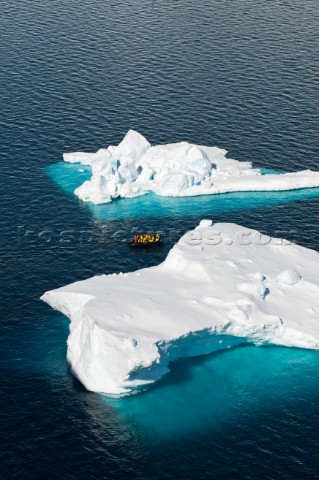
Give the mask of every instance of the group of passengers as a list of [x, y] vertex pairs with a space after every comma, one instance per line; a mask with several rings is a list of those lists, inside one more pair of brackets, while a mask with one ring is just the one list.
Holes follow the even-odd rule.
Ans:
[[156, 242], [160, 240], [160, 236], [159, 234], [153, 235], [148, 234], [145, 234], [141, 235], [134, 235], [134, 243], [149, 243]]

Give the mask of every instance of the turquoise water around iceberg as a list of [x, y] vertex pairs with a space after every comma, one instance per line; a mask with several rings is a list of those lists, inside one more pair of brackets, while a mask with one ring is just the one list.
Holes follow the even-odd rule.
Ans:
[[318, 352], [296, 349], [272, 347], [238, 346], [226, 351], [190, 359], [184, 359], [173, 363], [171, 372], [164, 378], [144, 392], [130, 397], [117, 399], [105, 399], [106, 403], [114, 407], [126, 421], [143, 434], [166, 440], [174, 440], [179, 437], [209, 433], [215, 436], [219, 429], [229, 429], [234, 425], [258, 416], [258, 412], [287, 409], [286, 402], [298, 395], [308, 396], [310, 401], [313, 396], [317, 396], [319, 382], [317, 371], [319, 364]]
[[[289, 428], [295, 423], [298, 427], [298, 402], [304, 403], [306, 398], [310, 414], [315, 405], [319, 390], [319, 355], [316, 351], [292, 348], [269, 346], [259, 347], [245, 344], [220, 351], [216, 353], [178, 360], [170, 364], [170, 371], [165, 377], [138, 394], [120, 398], [113, 398], [88, 392], [70, 375], [66, 386], [65, 379], [67, 373], [65, 340], [69, 332], [69, 323], [63, 315], [51, 311], [39, 321], [33, 334], [29, 336], [26, 345], [22, 334], [16, 337], [16, 345], [24, 345], [21, 365], [12, 369], [22, 373], [26, 368], [33, 377], [44, 379], [49, 375], [53, 389], [65, 388], [67, 396], [72, 385], [83, 398], [85, 415], [93, 416], [98, 415], [98, 424], [101, 432], [108, 428], [109, 422], [113, 423], [117, 438], [131, 434], [136, 438], [153, 446], [159, 443], [164, 448], [167, 443], [180, 442], [188, 438], [210, 438], [209, 442], [218, 440], [219, 436], [227, 433], [230, 444], [236, 441], [235, 431], [243, 429], [253, 429], [256, 421], [263, 419], [258, 428], [267, 429], [267, 423], [265, 419], [269, 416], [282, 421], [282, 416], [286, 417], [283, 428]], [[99, 407], [97, 412], [89, 407], [94, 397]], [[273, 429], [279, 442], [278, 426], [274, 425]]]
[[[152, 193], [131, 199], [117, 199], [108, 204], [96, 205], [85, 202], [85, 208], [97, 221], [118, 220], [127, 218], [154, 217], [166, 217], [178, 215], [184, 216], [192, 216], [196, 210], [199, 219], [204, 216], [249, 209], [256, 209], [266, 206], [278, 205], [299, 200], [319, 197], [319, 188], [311, 188], [279, 192], [275, 191], [265, 192], [242, 192], [213, 195], [205, 195], [193, 197], [163, 197]], [[54, 182], [66, 192], [74, 195], [74, 190], [92, 176], [90, 167], [77, 164], [70, 164], [59, 162], [46, 167], [45, 171]], [[262, 169], [264, 174], [273, 173], [282, 173], [275, 170]]]
[[45, 168], [45, 171], [54, 182], [61, 188], [66, 192], [70, 194], [74, 194], [74, 190], [80, 186], [81, 184], [90, 179], [92, 175], [90, 166], [82, 165], [77, 163], [75, 164], [63, 162], [59, 162], [54, 164], [50, 165]]

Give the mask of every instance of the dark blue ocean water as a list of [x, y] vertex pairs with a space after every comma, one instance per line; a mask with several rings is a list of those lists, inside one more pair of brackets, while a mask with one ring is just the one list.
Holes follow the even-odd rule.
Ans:
[[[319, 352], [296, 349], [246, 346], [225, 352], [174, 363], [170, 374], [144, 393], [129, 398], [111, 399], [87, 392], [70, 374], [65, 361], [68, 320], [38, 301], [43, 291], [96, 274], [128, 271], [160, 263], [179, 236], [205, 216], [216, 221], [230, 221], [257, 228], [270, 235], [283, 235], [319, 251], [319, 191], [223, 195], [213, 198], [165, 199], [149, 196], [97, 208], [82, 203], [68, 191], [79, 178], [59, 166], [62, 151], [96, 150], [101, 146], [118, 143], [129, 128], [137, 129], [153, 143], [187, 140], [198, 144], [214, 144], [227, 149], [233, 158], [254, 161], [257, 166], [284, 171], [308, 168], [319, 169], [318, 116], [319, 81], [318, 42], [319, 21], [317, 0], [207, 0], [159, 1], [15, 0], [1, 1], [0, 84], [2, 93], [0, 127], [1, 251], [1, 448], [0, 477], [6, 479], [198, 479], [296, 479], [319, 478]], [[118, 237], [135, 229], [163, 230], [168, 244], [158, 252], [131, 253]]]

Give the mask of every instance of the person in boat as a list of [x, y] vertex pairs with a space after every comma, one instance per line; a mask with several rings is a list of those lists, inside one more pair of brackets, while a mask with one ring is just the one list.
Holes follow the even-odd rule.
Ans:
[[148, 234], [145, 234], [141, 235], [134, 235], [133, 240], [133, 244], [140, 243], [146, 244], [144, 243], [155, 243], [160, 241], [161, 240], [161, 236], [158, 234], [152, 235]]

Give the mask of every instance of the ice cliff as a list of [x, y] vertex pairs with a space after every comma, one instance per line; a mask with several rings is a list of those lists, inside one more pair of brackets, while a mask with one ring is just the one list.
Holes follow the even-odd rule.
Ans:
[[258, 232], [234, 224], [220, 223], [212, 225], [211, 221], [205, 220], [194, 230], [184, 235], [169, 253], [165, 261], [158, 266], [129, 273], [98, 276], [47, 292], [41, 298], [71, 319], [67, 358], [73, 373], [85, 386], [88, 390], [118, 395], [131, 393], [155, 381], [169, 371], [169, 362], [180, 357], [197, 355], [228, 348], [246, 341], [257, 345], [272, 344], [315, 349], [319, 349], [319, 253], [279, 239], [264, 237]]
[[184, 142], [163, 145], [153, 146], [141, 135], [131, 129], [119, 145], [101, 149], [94, 153], [77, 152], [73, 153], [65, 153], [63, 157], [65, 162], [80, 163], [92, 166], [92, 177], [75, 190], [75, 194], [82, 200], [97, 204], [110, 202], [117, 197], [131, 198], [152, 192], [164, 196], [189, 196], [244, 191], [270, 191], [289, 190], [319, 186], [319, 173], [308, 170], [294, 173], [262, 175], [261, 171], [252, 167], [251, 162], [240, 162], [226, 157], [227, 151], [216, 147], [199, 146]]

